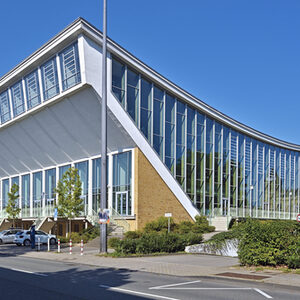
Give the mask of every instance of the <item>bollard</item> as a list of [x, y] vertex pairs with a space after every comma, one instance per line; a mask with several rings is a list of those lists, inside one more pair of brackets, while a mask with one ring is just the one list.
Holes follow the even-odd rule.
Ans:
[[72, 253], [72, 239], [70, 239], [69, 246], [70, 246], [69, 251], [70, 256]]
[[40, 251], [40, 237], [38, 237], [38, 251]]
[[83, 254], [83, 240], [81, 240], [81, 257]]
[[60, 239], [58, 239], [58, 253], [60, 253]]
[[50, 238], [48, 238], [48, 252], [50, 252]]

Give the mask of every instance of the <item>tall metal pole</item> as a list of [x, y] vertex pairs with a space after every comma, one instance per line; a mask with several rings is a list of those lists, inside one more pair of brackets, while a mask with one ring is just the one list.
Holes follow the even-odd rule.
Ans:
[[[106, 208], [107, 204], [107, 184], [106, 180], [107, 160], [107, 62], [106, 58], [107, 54], [106, 44], [107, 32], [107, 17], [106, 0], [103, 0], [103, 31], [102, 64], [102, 94], [101, 117], [101, 200], [100, 207], [102, 210]], [[107, 253], [107, 224], [100, 224], [100, 253]]]

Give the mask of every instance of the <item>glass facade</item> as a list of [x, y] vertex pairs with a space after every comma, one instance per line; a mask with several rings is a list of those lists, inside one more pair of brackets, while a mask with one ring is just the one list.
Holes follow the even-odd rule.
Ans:
[[80, 178], [82, 186], [82, 196], [81, 196], [84, 202], [84, 212], [86, 216], [88, 213], [88, 161], [82, 161], [84, 162], [77, 163], [76, 162], [75, 167], [78, 171], [78, 174]]
[[[150, 81], [137, 72], [128, 68], [125, 64], [113, 57], [112, 62], [112, 77], [113, 81], [112, 92], [128, 113], [183, 189], [201, 214], [212, 215], [227, 215], [243, 217], [249, 216], [263, 218], [294, 218], [299, 211], [299, 153], [285, 149], [276, 147], [255, 139], [225, 125], [170, 94], [165, 90]], [[128, 92], [129, 85], [134, 91]]]
[[[38, 68], [24, 77], [24, 79], [20, 80], [4, 91], [0, 90], [0, 120], [2, 124], [23, 113], [27, 110], [34, 108], [42, 102], [52, 98], [62, 92], [72, 87], [81, 82], [81, 78], [79, 58], [78, 47], [77, 43], [74, 43], [43, 64]], [[60, 68], [61, 82], [59, 80], [58, 67]]]
[[22, 209], [21, 211], [22, 217], [26, 216], [24, 217], [30, 216], [30, 175], [28, 174], [22, 176], [22, 188], [21, 201], [21, 205]]

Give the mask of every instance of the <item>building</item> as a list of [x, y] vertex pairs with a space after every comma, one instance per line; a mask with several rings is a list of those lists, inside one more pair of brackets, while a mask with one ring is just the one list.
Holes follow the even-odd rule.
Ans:
[[[108, 39], [108, 205], [115, 219], [132, 229], [142, 228], [147, 222], [170, 211], [175, 220], [193, 220], [197, 214], [207, 215], [213, 223], [218, 218], [228, 221], [231, 217], [248, 217], [278, 219], [294, 219], [299, 212], [299, 156], [300, 146], [285, 142], [257, 131], [226, 116], [183, 90], [146, 65], [113, 41]], [[28, 226], [34, 221], [42, 228], [49, 231], [53, 225], [53, 215], [56, 195], [53, 190], [57, 182], [71, 165], [77, 167], [82, 183], [82, 198], [86, 206], [77, 222], [72, 223], [76, 232], [86, 223], [93, 223], [99, 209], [101, 174], [100, 170], [101, 128], [101, 66], [102, 62], [101, 43], [102, 36], [101, 32], [81, 18], [73, 23], [12, 70], [0, 79], [0, 158], [1, 216], [0, 229], [10, 225], [5, 210], [8, 200], [7, 194], [12, 184], [17, 183], [20, 189], [21, 226]], [[58, 220], [58, 232], [64, 233], [63, 220]]]

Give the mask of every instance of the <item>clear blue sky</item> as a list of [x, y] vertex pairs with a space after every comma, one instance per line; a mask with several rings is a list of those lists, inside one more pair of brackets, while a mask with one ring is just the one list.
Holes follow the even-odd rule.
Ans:
[[[300, 0], [294, 0], [154, 0], [108, 0], [108, 35], [119, 44], [160, 73], [198, 98], [233, 118], [262, 132], [293, 143], [300, 144], [300, 27]], [[78, 17], [81, 16], [97, 27], [102, 28], [102, 0], [62, 0], [40, 1], [34, 0], [1, 1], [0, 14], [1, 39], [0, 46], [0, 76], [2, 76]]]

